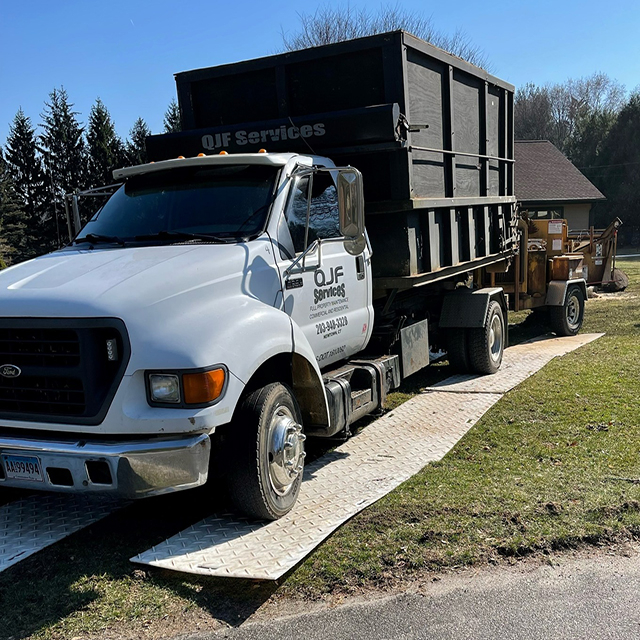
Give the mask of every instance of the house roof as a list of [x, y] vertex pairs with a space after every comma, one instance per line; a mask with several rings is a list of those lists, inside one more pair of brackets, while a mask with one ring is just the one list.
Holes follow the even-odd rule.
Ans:
[[515, 195], [520, 202], [544, 202], [563, 203], [596, 201], [605, 199], [604, 195], [567, 159], [565, 155], [550, 142], [545, 140], [535, 140], [531, 141], [516, 141], [514, 149], [515, 155]]

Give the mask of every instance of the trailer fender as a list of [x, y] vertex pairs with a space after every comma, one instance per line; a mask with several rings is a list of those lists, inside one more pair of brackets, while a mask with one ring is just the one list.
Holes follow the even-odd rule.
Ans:
[[500, 305], [503, 311], [505, 323], [507, 327], [507, 306], [506, 299], [503, 289], [498, 287], [474, 290], [460, 288], [446, 295], [444, 299], [439, 324], [439, 329], [453, 329], [482, 328], [485, 322], [490, 301], [496, 300]]
[[565, 303], [568, 290], [571, 285], [578, 285], [581, 289], [585, 300], [587, 300], [587, 288], [586, 281], [582, 278], [579, 279], [551, 281], [549, 283], [545, 302], [546, 306], [563, 306]]

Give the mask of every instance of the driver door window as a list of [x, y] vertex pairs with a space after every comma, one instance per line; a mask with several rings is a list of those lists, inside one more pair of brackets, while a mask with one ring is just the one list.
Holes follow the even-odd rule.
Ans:
[[326, 173], [318, 173], [312, 176], [305, 176], [297, 179], [292, 192], [286, 212], [286, 219], [296, 255], [300, 253], [306, 248], [304, 244], [307, 213], [310, 198], [308, 245], [317, 239], [340, 237], [339, 222], [339, 213], [337, 191], [330, 174]]

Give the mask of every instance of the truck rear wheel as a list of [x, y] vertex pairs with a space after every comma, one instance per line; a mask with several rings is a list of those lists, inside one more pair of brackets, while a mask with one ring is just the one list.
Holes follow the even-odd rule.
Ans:
[[549, 323], [552, 330], [559, 336], [572, 336], [577, 334], [582, 326], [584, 315], [584, 296], [580, 287], [574, 285], [569, 288], [567, 292], [564, 304], [560, 306], [549, 307]]
[[502, 309], [499, 303], [494, 300], [489, 302], [485, 324], [482, 328], [468, 330], [468, 355], [471, 368], [474, 372], [484, 374], [493, 374], [499, 370], [503, 357], [506, 331]]
[[290, 511], [297, 499], [302, 479], [305, 453], [300, 410], [294, 396], [288, 387], [280, 383], [271, 383], [247, 395], [242, 402], [231, 426], [226, 453], [228, 463], [226, 477], [229, 499], [238, 511], [252, 518], [268, 520], [276, 520]]

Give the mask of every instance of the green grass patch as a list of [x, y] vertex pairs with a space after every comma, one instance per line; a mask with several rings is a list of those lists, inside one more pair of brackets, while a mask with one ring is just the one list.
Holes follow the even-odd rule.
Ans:
[[[632, 281], [627, 295], [588, 301], [584, 331], [606, 332], [606, 337], [553, 362], [498, 402], [441, 462], [431, 464], [393, 492], [349, 521], [281, 582], [271, 584], [212, 579], [138, 568], [127, 559], [196, 521], [216, 507], [195, 492], [140, 502], [0, 573], [0, 638], [70, 638], [81, 636], [153, 637], [194, 630], [195, 620], [204, 628], [218, 620], [237, 625], [271, 597], [320, 597], [327, 593], [378, 586], [424, 569], [435, 571], [613, 540], [640, 534], [640, 460], [640, 260], [620, 262]], [[391, 407], [398, 406], [426, 385], [449, 374], [446, 367], [438, 366], [412, 378], [391, 400]], [[532, 319], [519, 315], [511, 335], [517, 342], [539, 331]]]

